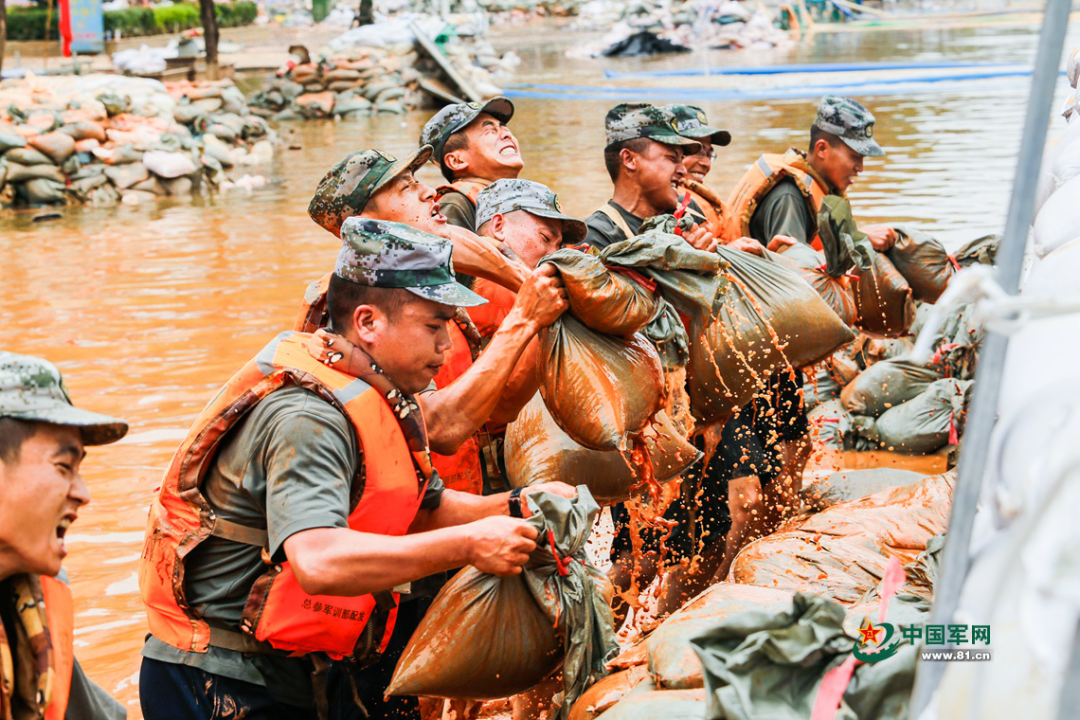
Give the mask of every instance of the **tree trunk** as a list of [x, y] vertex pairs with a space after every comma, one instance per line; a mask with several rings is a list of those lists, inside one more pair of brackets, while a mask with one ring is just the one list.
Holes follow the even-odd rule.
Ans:
[[2, 71], [3, 61], [6, 43], [6, 9], [5, 0], [0, 0], [0, 71]]
[[210, 80], [219, 80], [220, 72], [218, 54], [218, 42], [219, 36], [214, 0], [199, 0], [201, 18], [204, 34], [207, 75]]
[[360, 0], [359, 9], [357, 16], [358, 25], [362, 26], [371, 24], [374, 22], [373, 15], [373, 0]]

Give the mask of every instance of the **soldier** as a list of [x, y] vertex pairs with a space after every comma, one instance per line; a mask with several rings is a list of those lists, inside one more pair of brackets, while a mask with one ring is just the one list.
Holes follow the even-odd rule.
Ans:
[[[685, 153], [697, 153], [702, 145], [696, 140], [684, 137], [676, 130], [676, 118], [666, 109], [643, 103], [617, 105], [608, 112], [605, 119], [606, 145], [604, 152], [605, 166], [614, 186], [612, 199], [586, 219], [588, 230], [587, 242], [595, 247], [602, 248], [638, 234], [645, 219], [656, 215], [676, 213], [682, 197], [676, 187], [687, 174], [684, 159]], [[712, 250], [717, 240], [704, 224], [699, 224], [684, 238], [697, 249]], [[690, 204], [689, 209], [700, 218], [704, 218], [701, 209]]]
[[[535, 547], [535, 532], [520, 517], [528, 514], [517, 492], [483, 497], [445, 489], [431, 465], [426, 424], [416, 396], [436, 375], [450, 346], [446, 326], [456, 308], [480, 304], [484, 300], [453, 280], [449, 241], [398, 223], [350, 217], [341, 227], [342, 243], [327, 301], [332, 328], [356, 349], [345, 364], [331, 337], [292, 332], [278, 335], [221, 389], [196, 421], [171, 462], [151, 511], [139, 579], [152, 634], [144, 647], [140, 684], [146, 718], [315, 717], [316, 688], [310, 680], [324, 655], [370, 664], [392, 642], [399, 588], [426, 576], [469, 564], [496, 575], [515, 575]], [[357, 674], [356, 696], [374, 716], [383, 717], [384, 676]], [[559, 306], [526, 322], [534, 329], [558, 316]], [[540, 488], [572, 498], [576, 491], [560, 482]]]
[[514, 113], [513, 103], [499, 96], [482, 105], [478, 103], [463, 103], [445, 107], [425, 124], [420, 137], [420, 145], [431, 145], [434, 150], [432, 160], [440, 169], [448, 185], [437, 188], [440, 205], [449, 223], [476, 231], [476, 203], [478, 194], [482, 189], [496, 180], [517, 178], [524, 167], [517, 141], [507, 126]]
[[0, 351], [0, 618], [0, 717], [82, 720], [118, 720], [127, 716], [125, 709], [85, 676], [73, 653], [74, 611], [71, 592], [61, 567], [66, 553], [64, 537], [91, 495], [80, 471], [86, 447], [113, 443], [125, 435], [129, 427], [124, 421], [73, 407], [57, 367], [40, 358]]

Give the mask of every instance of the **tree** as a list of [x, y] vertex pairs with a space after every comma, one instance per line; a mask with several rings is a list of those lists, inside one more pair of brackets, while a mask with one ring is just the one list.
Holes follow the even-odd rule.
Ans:
[[357, 24], [361, 26], [372, 24], [374, 22], [373, 13], [373, 0], [360, 0], [359, 9], [357, 15]]
[[199, 0], [201, 18], [204, 35], [207, 75], [210, 80], [219, 80], [220, 70], [218, 56], [218, 43], [219, 35], [214, 0]]

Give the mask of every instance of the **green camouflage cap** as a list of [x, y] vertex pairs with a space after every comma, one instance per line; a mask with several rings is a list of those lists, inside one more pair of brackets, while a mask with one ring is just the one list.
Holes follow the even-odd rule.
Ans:
[[728, 146], [732, 140], [729, 132], [712, 127], [707, 124], [707, 118], [705, 112], [697, 106], [677, 104], [671, 104], [662, 107], [674, 115], [676, 119], [676, 128], [681, 135], [694, 139], [709, 138], [714, 146]]
[[873, 114], [857, 101], [844, 97], [829, 95], [821, 99], [814, 125], [823, 131], [838, 137], [853, 150], [864, 156], [871, 157], [885, 156], [885, 152], [873, 138], [873, 127], [876, 120]]
[[340, 229], [346, 218], [360, 214], [371, 197], [386, 184], [406, 172], [414, 172], [430, 158], [432, 149], [424, 145], [416, 152], [400, 160], [376, 150], [365, 150], [354, 152], [334, 166], [320, 182], [309, 205], [308, 214], [315, 222], [336, 236], [340, 236]]
[[496, 214], [505, 214], [518, 210], [523, 210], [536, 216], [562, 221], [564, 242], [582, 242], [588, 232], [584, 222], [563, 213], [555, 193], [546, 186], [537, 182], [521, 179], [500, 179], [483, 189], [477, 197], [476, 218], [476, 227], [480, 227], [491, 220]]
[[514, 107], [510, 100], [503, 97], [496, 97], [483, 104], [474, 102], [456, 104], [447, 106], [441, 110], [426, 123], [422, 131], [420, 141], [421, 145], [431, 145], [433, 149], [432, 159], [435, 164], [441, 164], [443, 157], [443, 149], [450, 136], [466, 127], [482, 113], [490, 114], [505, 125], [510, 121], [514, 113]]
[[623, 103], [612, 108], [607, 114], [605, 120], [606, 139], [607, 147], [629, 140], [640, 138], [647, 138], [666, 145], [682, 146], [687, 153], [697, 153], [700, 149], [700, 143], [692, 139], [682, 136], [677, 129], [676, 117], [666, 109], [645, 103]]
[[363, 285], [388, 288], [403, 288], [421, 297], [445, 305], [471, 307], [486, 303], [486, 299], [474, 293], [456, 281], [451, 260], [453, 246], [450, 241], [401, 223], [358, 217], [347, 218], [341, 228], [342, 246], [333, 272], [341, 278]]
[[103, 445], [117, 441], [127, 433], [128, 425], [125, 421], [74, 407], [64, 385], [60, 372], [52, 363], [37, 357], [9, 352], [0, 352], [0, 417], [54, 424], [79, 428], [85, 445]]

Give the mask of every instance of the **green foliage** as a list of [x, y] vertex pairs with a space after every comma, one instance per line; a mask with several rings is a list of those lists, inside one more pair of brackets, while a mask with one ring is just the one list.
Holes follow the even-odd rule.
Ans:
[[[201, 26], [200, 12], [198, 3], [179, 3], [175, 5], [152, 8], [138, 7], [104, 13], [104, 27], [106, 32], [120, 32], [121, 37], [133, 37], [175, 33]], [[14, 7], [7, 10], [7, 39], [13, 41], [45, 40], [46, 9], [37, 7], [27, 8]], [[216, 3], [215, 8], [219, 26], [225, 28], [246, 26], [254, 22], [258, 12], [256, 3], [243, 0], [234, 2]], [[53, 41], [59, 39], [59, 12], [54, 7], [48, 38]]]

